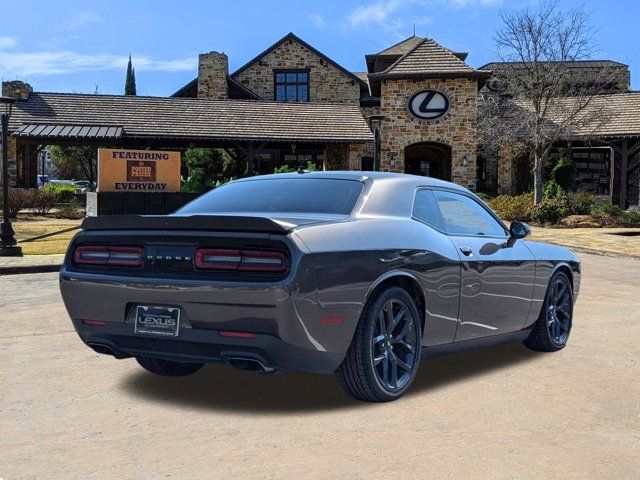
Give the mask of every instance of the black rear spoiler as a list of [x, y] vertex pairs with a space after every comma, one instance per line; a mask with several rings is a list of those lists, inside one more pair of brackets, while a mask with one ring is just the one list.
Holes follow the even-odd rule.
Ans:
[[85, 230], [172, 230], [253, 232], [283, 234], [289, 229], [269, 218], [261, 217], [213, 215], [177, 216], [109, 215], [104, 216], [88, 217], [83, 220], [81, 228]]

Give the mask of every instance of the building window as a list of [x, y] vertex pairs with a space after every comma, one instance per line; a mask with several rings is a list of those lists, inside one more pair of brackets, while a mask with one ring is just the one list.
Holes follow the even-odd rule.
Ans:
[[275, 72], [275, 100], [280, 101], [290, 101], [309, 102], [309, 71], [284, 71], [282, 72]]

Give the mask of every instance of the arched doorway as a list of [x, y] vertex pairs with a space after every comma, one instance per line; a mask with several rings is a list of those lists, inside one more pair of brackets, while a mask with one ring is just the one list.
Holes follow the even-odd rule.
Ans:
[[427, 176], [444, 180], [451, 181], [451, 157], [452, 159], [451, 147], [437, 142], [423, 142], [410, 145], [405, 148], [404, 158], [405, 166], [405, 173], [409, 174]]

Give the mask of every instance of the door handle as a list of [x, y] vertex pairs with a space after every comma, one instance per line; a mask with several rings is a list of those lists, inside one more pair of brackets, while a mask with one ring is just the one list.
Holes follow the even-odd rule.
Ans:
[[462, 254], [466, 256], [473, 256], [473, 252], [471, 248], [467, 246], [462, 246], [458, 248]]

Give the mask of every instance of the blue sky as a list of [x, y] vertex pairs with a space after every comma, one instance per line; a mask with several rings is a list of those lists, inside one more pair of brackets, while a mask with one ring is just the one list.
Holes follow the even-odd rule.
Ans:
[[[290, 31], [296, 34], [351, 71], [365, 71], [364, 54], [373, 53], [412, 34], [415, 22], [417, 35], [430, 37], [453, 50], [470, 52], [467, 63], [476, 67], [493, 60], [493, 35], [499, 24], [500, 9], [526, 7], [527, 1], [511, 0], [405, 0], [243, 1], [113, 1], [88, 0], [27, 1], [3, 2], [0, 26], [0, 75], [3, 80], [18, 79], [29, 81], [36, 90], [93, 93], [97, 85], [100, 93], [123, 93], [127, 56], [132, 53], [139, 95], [169, 95], [197, 75], [197, 54], [213, 50], [224, 51], [229, 57], [231, 72]], [[640, 18], [640, 0], [561, 0], [561, 9], [582, 5], [590, 13], [599, 57], [630, 64], [633, 89], [640, 89], [640, 40], [631, 20]]]

